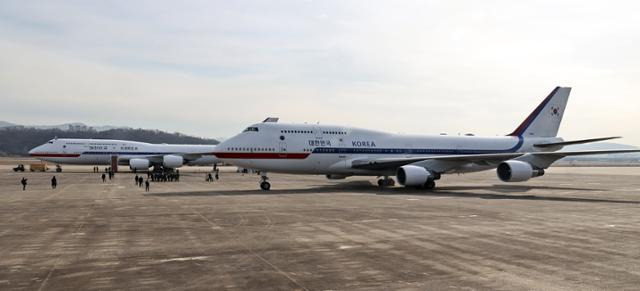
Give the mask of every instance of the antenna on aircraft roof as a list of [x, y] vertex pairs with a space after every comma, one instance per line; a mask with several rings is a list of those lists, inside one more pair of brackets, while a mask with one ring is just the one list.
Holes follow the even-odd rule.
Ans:
[[263, 122], [263, 123], [270, 122], [277, 123], [279, 119], [278, 117], [267, 117]]

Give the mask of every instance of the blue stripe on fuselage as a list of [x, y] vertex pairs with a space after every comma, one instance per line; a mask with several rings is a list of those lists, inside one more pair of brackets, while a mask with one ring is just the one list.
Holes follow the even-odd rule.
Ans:
[[518, 142], [514, 147], [503, 150], [459, 149], [432, 149], [424, 148], [420, 149], [402, 148], [359, 148], [321, 147], [315, 148], [311, 153], [324, 154], [400, 154], [423, 155], [462, 155], [481, 154], [504, 153], [517, 152], [524, 142], [523, 137], [518, 137]]

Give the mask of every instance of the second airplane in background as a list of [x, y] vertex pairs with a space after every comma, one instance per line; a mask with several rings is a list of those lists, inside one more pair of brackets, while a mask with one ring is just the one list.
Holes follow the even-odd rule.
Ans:
[[88, 165], [127, 165], [134, 170], [147, 170], [151, 167], [178, 168], [184, 165], [197, 166], [212, 166], [220, 162], [212, 153], [216, 145], [189, 145], [167, 144], [153, 144], [141, 142], [121, 140], [93, 139], [78, 139], [56, 138], [29, 151], [30, 155], [42, 160], [59, 164]]
[[262, 123], [251, 125], [242, 132], [218, 145], [215, 150], [215, 155], [222, 160], [243, 167], [258, 170], [262, 176], [260, 187], [264, 190], [270, 190], [267, 172], [326, 175], [330, 179], [341, 179], [355, 175], [384, 177], [377, 182], [381, 186], [390, 186], [396, 182], [389, 176], [395, 176], [401, 185], [432, 189], [443, 174], [472, 172], [495, 169], [500, 180], [507, 182], [519, 182], [542, 176], [547, 168], [558, 159], [568, 156], [635, 152], [638, 150], [620, 150], [557, 152], [566, 145], [608, 140], [616, 137], [566, 141], [557, 136], [570, 91], [568, 87], [557, 87], [542, 102], [510, 135], [500, 137], [452, 136], [434, 136], [393, 134], [379, 131], [339, 126], [288, 124], [277, 123], [277, 118], [269, 118]]

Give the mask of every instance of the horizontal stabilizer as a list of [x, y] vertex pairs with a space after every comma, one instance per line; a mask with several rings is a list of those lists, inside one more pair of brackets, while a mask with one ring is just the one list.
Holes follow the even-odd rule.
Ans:
[[639, 150], [620, 149], [622, 150], [599, 150], [585, 151], [563, 152], [562, 151], [556, 152], [552, 152], [530, 153], [535, 156], [552, 156], [561, 157], [570, 156], [591, 155], [614, 154], [636, 153], [640, 151]]
[[569, 141], [558, 142], [552, 143], [534, 144], [534, 147], [543, 148], [547, 147], [564, 146], [569, 145], [580, 144], [596, 142], [608, 140], [622, 138], [619, 136], [615, 136], [617, 137], [608, 137], [598, 138], [588, 139]]

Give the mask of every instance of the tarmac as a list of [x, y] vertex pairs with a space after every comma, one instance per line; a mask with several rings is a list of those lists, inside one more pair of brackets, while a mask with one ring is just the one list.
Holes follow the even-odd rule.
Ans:
[[[378, 189], [374, 177], [358, 177], [335, 181], [319, 176], [271, 175], [272, 191], [258, 191], [258, 176], [238, 174], [226, 167], [217, 182], [205, 183], [204, 168], [183, 168], [180, 183], [152, 183], [150, 193], [134, 184], [133, 173], [118, 173], [113, 180], [105, 183], [88, 167], [63, 167], [63, 173], [15, 173], [5, 164], [0, 167], [0, 290], [55, 290], [134, 289], [138, 290], [197, 289], [220, 290], [639, 290], [640, 280], [640, 168], [550, 168], [545, 176], [523, 183], [507, 184], [500, 182], [493, 171], [463, 175], [445, 175], [432, 192], [398, 187]], [[24, 176], [28, 178], [28, 189], [23, 192], [18, 181]], [[58, 180], [58, 189], [51, 190], [49, 181], [54, 174]]]

